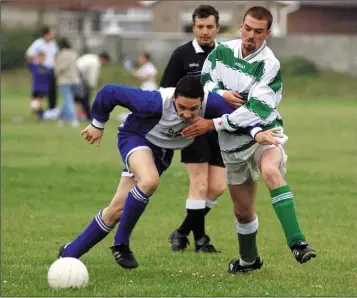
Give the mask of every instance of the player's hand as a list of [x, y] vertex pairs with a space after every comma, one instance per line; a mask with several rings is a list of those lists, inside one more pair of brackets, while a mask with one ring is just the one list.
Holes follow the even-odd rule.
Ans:
[[283, 139], [283, 135], [280, 128], [273, 128], [265, 131], [261, 131], [256, 134], [255, 139], [256, 142], [261, 145], [273, 145], [277, 146], [281, 143], [279, 139]]
[[82, 135], [85, 141], [86, 139], [89, 144], [93, 144], [95, 143], [99, 148], [101, 139], [104, 133], [104, 130], [101, 130], [96, 128], [91, 125], [88, 125], [86, 128], [81, 131], [81, 135]]
[[244, 98], [237, 92], [235, 91], [225, 91], [223, 95], [224, 100], [230, 105], [234, 107], [238, 108], [242, 105], [246, 103], [246, 101], [242, 99]]
[[191, 139], [204, 134], [211, 130], [215, 129], [214, 125], [213, 120], [208, 120], [201, 117], [196, 117], [193, 121], [191, 125], [182, 130], [181, 134], [184, 138], [189, 139]]

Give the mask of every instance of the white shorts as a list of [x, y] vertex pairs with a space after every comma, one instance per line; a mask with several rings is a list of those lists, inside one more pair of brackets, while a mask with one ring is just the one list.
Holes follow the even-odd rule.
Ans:
[[[259, 164], [262, 153], [266, 150], [271, 148], [275, 148], [275, 145], [263, 145], [255, 144], [250, 148], [241, 152], [235, 153], [228, 153], [222, 152], [222, 157], [226, 167], [226, 175], [228, 184], [233, 185], [240, 185], [250, 179], [257, 182], [259, 175]], [[282, 145], [278, 145], [281, 151], [282, 157], [281, 161], [280, 170], [283, 176], [286, 174], [286, 169], [287, 155]]]

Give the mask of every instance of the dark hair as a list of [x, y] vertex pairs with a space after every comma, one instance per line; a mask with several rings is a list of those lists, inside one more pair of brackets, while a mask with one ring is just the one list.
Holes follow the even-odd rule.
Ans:
[[47, 35], [51, 30], [52, 28], [48, 26], [44, 26], [46, 27], [43, 27], [41, 31], [42, 35], [43, 36]]
[[147, 52], [142, 53], [140, 54], [147, 59], [149, 61], [151, 61], [151, 55]]
[[202, 84], [201, 86], [200, 77], [198, 76], [184, 76], [184, 77], [180, 79], [176, 86], [174, 94], [174, 98], [176, 98], [179, 96], [183, 96], [189, 98], [201, 98], [201, 101], [203, 101], [204, 95], [204, 90]]
[[67, 38], [64, 37], [60, 39], [59, 42], [59, 47], [60, 49], [64, 49], [68, 48], [67, 49], [71, 48], [71, 45]]
[[108, 53], [106, 52], [102, 52], [99, 54], [99, 58], [100, 57], [107, 60], [109, 62], [111, 59]]
[[198, 18], [207, 18], [212, 15], [215, 17], [216, 24], [218, 25], [219, 23], [219, 13], [213, 6], [207, 5], [200, 5], [200, 6], [196, 8], [192, 15], [192, 22], [195, 23], [196, 16]]
[[243, 23], [247, 15], [259, 20], [266, 20], [267, 22], [267, 30], [270, 30], [273, 20], [273, 17], [270, 11], [266, 8], [262, 6], [253, 6], [246, 11], [243, 17]]

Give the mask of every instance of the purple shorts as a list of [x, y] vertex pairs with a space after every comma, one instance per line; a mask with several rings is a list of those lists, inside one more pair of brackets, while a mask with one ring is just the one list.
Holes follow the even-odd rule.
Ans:
[[118, 148], [121, 155], [122, 159], [126, 166], [123, 171], [122, 175], [132, 177], [133, 175], [130, 171], [128, 167], [128, 159], [131, 153], [146, 148], [150, 149], [152, 152], [154, 161], [160, 177], [164, 171], [170, 166], [173, 156], [173, 150], [158, 147], [150, 143], [145, 137], [138, 135], [134, 133], [126, 132], [119, 131], [118, 136]]

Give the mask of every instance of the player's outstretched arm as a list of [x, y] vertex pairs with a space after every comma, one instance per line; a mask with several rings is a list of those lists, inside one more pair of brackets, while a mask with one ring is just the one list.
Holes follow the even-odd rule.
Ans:
[[162, 99], [160, 93], [157, 91], [145, 91], [137, 88], [121, 85], [107, 85], [98, 92], [93, 103], [92, 108], [93, 126], [100, 129], [103, 129], [105, 124], [109, 119], [110, 114], [116, 106], [120, 106], [126, 108], [132, 112], [141, 114], [142, 115], [151, 116], [162, 113]]

